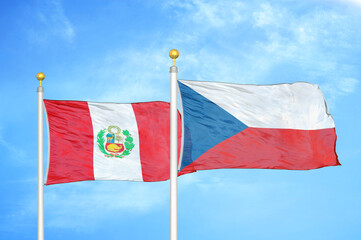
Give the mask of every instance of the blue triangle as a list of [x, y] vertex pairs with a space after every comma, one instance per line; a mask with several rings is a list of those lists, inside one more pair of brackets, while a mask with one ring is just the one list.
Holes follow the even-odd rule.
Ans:
[[213, 102], [199, 94], [191, 88], [178, 81], [178, 84], [180, 89], [182, 102], [184, 122], [184, 141], [183, 154], [181, 168], [182, 169], [190, 164], [207, 151], [221, 142], [246, 129], [248, 126], [243, 123]]

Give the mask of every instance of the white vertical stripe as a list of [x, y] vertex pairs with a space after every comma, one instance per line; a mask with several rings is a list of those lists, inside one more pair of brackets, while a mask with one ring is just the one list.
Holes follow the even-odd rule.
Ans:
[[253, 85], [233, 84], [214, 82], [186, 81], [182, 80], [181, 82], [219, 106], [250, 127], [313, 130], [317, 129], [334, 128], [334, 122], [332, 117], [328, 112], [326, 103], [322, 93], [317, 85], [303, 82], [299, 82], [291, 84], [259, 85]]
[[[93, 156], [94, 166], [94, 174], [95, 180], [120, 180], [139, 181], [143, 181], [140, 158], [139, 145], [139, 137], [137, 124], [134, 112], [131, 104], [101, 103], [92, 103], [88, 102], [89, 108], [93, 126], [94, 142]], [[112, 157], [108, 157], [100, 151], [97, 141], [97, 135], [101, 129], [105, 129], [108, 134], [108, 127], [112, 125], [118, 126], [121, 130], [128, 130], [133, 138], [134, 147], [129, 155], [122, 158]]]

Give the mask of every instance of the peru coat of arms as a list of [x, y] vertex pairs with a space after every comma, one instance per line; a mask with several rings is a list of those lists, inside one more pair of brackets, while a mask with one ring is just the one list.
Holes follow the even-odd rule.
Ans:
[[102, 129], [98, 132], [97, 137], [97, 144], [99, 149], [106, 157], [110, 157], [123, 158], [131, 154], [131, 152], [135, 145], [133, 142], [133, 138], [128, 130], [121, 130], [118, 126], [112, 125], [106, 129]]

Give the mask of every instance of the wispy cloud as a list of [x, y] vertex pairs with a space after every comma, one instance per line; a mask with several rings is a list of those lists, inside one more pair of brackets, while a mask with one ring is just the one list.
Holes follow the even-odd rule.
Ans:
[[17, 144], [12, 144], [7, 141], [5, 137], [4, 139], [2, 132], [2, 128], [0, 126], [0, 147], [3, 147], [7, 151], [6, 155], [13, 159], [18, 159], [16, 160], [23, 159], [24, 159], [25, 155], [25, 151], [20, 148], [19, 148]]
[[102, 221], [117, 212], [120, 216], [125, 213], [130, 213], [133, 215], [142, 215], [155, 210], [162, 205], [167, 203], [167, 195], [168, 186], [164, 184], [125, 183], [98, 182], [91, 185], [82, 183], [75, 183], [68, 186], [64, 186], [60, 185], [47, 187], [45, 193], [46, 203], [45, 207], [47, 214], [47, 224], [49, 227], [64, 228], [81, 228], [88, 229], [90, 224], [94, 227]]
[[42, 2], [38, 9], [35, 16], [38, 23], [36, 28], [31, 28], [27, 31], [31, 41], [40, 42], [42, 43], [48, 41], [49, 38], [53, 36], [58, 37], [68, 42], [73, 42], [76, 34], [75, 31], [74, 26], [66, 15], [63, 7], [60, 0], [51, 0], [46, 2]]
[[359, 81], [353, 78], [343, 78], [341, 82], [340, 87], [339, 87], [341, 91], [345, 93], [345, 94], [354, 93]]
[[[84, 70], [78, 69], [83, 75], [78, 77], [74, 76], [78, 81], [63, 81], [63, 93], [77, 91], [81, 88], [87, 97], [92, 92], [98, 92], [83, 100], [111, 102], [130, 102], [160, 100], [168, 101], [169, 78], [167, 66], [171, 64], [167, 54], [172, 47], [178, 48], [181, 54], [178, 61], [179, 77], [186, 79], [257, 84], [302, 81], [317, 83], [324, 92], [331, 107], [335, 107], [336, 99], [354, 93], [354, 89], [358, 87], [361, 76], [358, 70], [358, 62], [354, 60], [361, 52], [361, 32], [355, 27], [361, 24], [360, 18], [353, 13], [341, 8], [321, 8], [314, 4], [305, 11], [298, 11], [273, 2], [254, 3], [227, 1], [188, 0], [186, 1], [168, 1], [162, 4], [163, 11], [169, 14], [174, 22], [174, 27], [156, 39], [147, 41], [142, 48], [133, 47], [126, 49], [122, 48], [108, 53], [84, 65]], [[72, 28], [59, 2], [52, 2], [52, 6], [56, 9], [57, 15], [55, 22], [59, 20], [63, 29]]]
[[[48, 186], [45, 187], [45, 224], [47, 228], [71, 228], [80, 231], [91, 231], [88, 229], [96, 229], [102, 222], [110, 218], [114, 219], [114, 212], [116, 212], [120, 222], [125, 220], [124, 215], [140, 216], [151, 212], [158, 211], [159, 208], [169, 203], [169, 183], [164, 182], [158, 183], [113, 182], [101, 182], [76, 183]], [[15, 231], [19, 224], [23, 224], [29, 222], [29, 218], [35, 217], [37, 213], [36, 207], [36, 198], [32, 197], [17, 199], [16, 204], [18, 206], [14, 212], [11, 212], [4, 216], [5, 221], [9, 222], [15, 229], [7, 229], [7, 231]]]
[[[273, 2], [249, 3], [243, 3], [239, 5], [235, 3], [221, 3], [209, 1], [190, 0], [182, 3], [174, 1], [164, 6], [171, 6], [178, 15], [179, 26], [187, 26], [187, 30], [172, 39], [181, 44], [180, 37], [186, 41], [185, 50], [192, 52], [184, 61], [183, 71], [193, 79], [256, 83], [271, 83], [280, 82], [307, 81], [319, 83], [332, 81], [338, 90], [344, 92], [340, 87], [344, 83], [344, 79], [353, 79], [350, 88], [357, 86], [359, 77], [357, 63], [347, 61], [361, 52], [361, 33], [354, 27], [361, 24], [360, 19], [353, 13], [343, 9], [331, 8], [318, 8], [317, 5], [307, 6], [308, 11], [298, 11]], [[343, 56], [349, 53], [348, 59]], [[208, 40], [213, 44], [206, 44]], [[239, 13], [243, 17], [237, 17]], [[348, 95], [353, 93], [349, 90]], [[307, 5], [307, 1], [302, 4]], [[230, 44], [234, 48], [229, 48]], [[238, 44], [239, 48], [235, 48]]]
[[169, 96], [164, 94], [164, 90], [169, 88], [169, 71], [167, 67], [171, 65], [171, 61], [168, 55], [169, 49], [159, 45], [145, 49], [127, 49], [115, 50], [89, 63], [76, 70], [81, 76], [73, 76], [78, 81], [65, 81], [60, 92], [68, 97], [76, 91], [78, 97], [81, 96], [77, 90], [81, 88], [84, 95], [83, 100], [107, 102], [138, 102], [158, 100], [165, 101], [169, 101]]
[[354, 93], [359, 84], [360, 81], [356, 79], [352, 78], [343, 78], [339, 79], [334, 79], [330, 81], [321, 84], [320, 86], [323, 91], [323, 92], [327, 93], [328, 97], [327, 102], [329, 107], [331, 108], [335, 107], [336, 103], [336, 100], [340, 97], [349, 95]]
[[[228, 24], [236, 24], [241, 23], [244, 19], [244, 5], [242, 2], [232, 1], [218, 1], [196, 0], [188, 0], [183, 2], [179, 1], [167, 1], [164, 6], [166, 8], [170, 8], [174, 7], [178, 17], [182, 18], [184, 22], [185, 21], [190, 21], [199, 24], [208, 28], [218, 28], [226, 26]], [[184, 12], [186, 10], [187, 18], [183, 17]]]
[[[147, 41], [143, 48], [118, 49], [104, 55], [85, 66], [88, 74], [78, 78], [77, 83], [65, 81], [63, 87], [71, 91], [78, 88], [73, 85], [78, 83], [85, 93], [101, 89], [91, 101], [115, 101], [119, 102], [161, 100], [168, 100], [168, 96], [163, 93], [169, 88], [168, 69], [163, 67], [171, 64], [167, 55], [168, 51], [175, 46], [181, 53], [178, 63], [180, 78], [245, 83], [266, 83], [304, 81], [318, 83], [322, 87], [324, 81], [331, 82], [339, 90], [345, 79], [354, 79], [349, 88], [357, 86], [360, 77], [355, 62], [348, 62], [344, 55], [354, 55], [361, 50], [361, 34], [354, 26], [361, 22], [357, 17], [351, 14], [347, 15], [343, 9], [310, 7], [307, 12], [300, 12], [270, 2], [254, 3], [227, 1], [189, 0], [185, 1], [168, 1], [164, 3], [162, 9], [169, 14], [174, 22], [173, 28], [156, 39]], [[342, 96], [331, 91], [335, 98]], [[352, 90], [344, 94], [353, 94]], [[327, 87], [322, 89], [328, 91]]]
[[[274, 64], [278, 64], [293, 65], [297, 73], [301, 74], [305, 79], [300, 80], [319, 83], [322, 89], [328, 95], [329, 105], [334, 106], [335, 101], [338, 97], [352, 94], [357, 86], [359, 81], [358, 67], [354, 64], [352, 55], [356, 52], [361, 52], [361, 34], [353, 27], [360, 21], [353, 15], [348, 16], [334, 9], [323, 10], [315, 9], [301, 16], [296, 16], [290, 12], [268, 4], [265, 6], [261, 6], [261, 12], [256, 12], [255, 17], [256, 26], [262, 28], [267, 36], [267, 41], [259, 42], [257, 47], [264, 50], [265, 56], [270, 55], [277, 56], [272, 60]], [[270, 26], [266, 24], [256, 24], [259, 20], [259, 15], [271, 22], [276, 19], [277, 24]], [[344, 58], [345, 52], [350, 54], [349, 60]]]
[[273, 9], [269, 3], [263, 3], [261, 4], [260, 5], [260, 10], [254, 11], [253, 14], [254, 23], [253, 21], [254, 26], [258, 27], [273, 26], [271, 27], [281, 26], [281, 25], [284, 20], [284, 14], [278, 9]]
[[[276, 214], [280, 207], [284, 207], [283, 203], [275, 201], [270, 204], [268, 196], [272, 195], [272, 192], [282, 192], [294, 185], [289, 179], [287, 182], [277, 181], [266, 183], [264, 181], [260, 182], [255, 181], [254, 178], [246, 180], [246, 176], [241, 182], [239, 176], [239, 170], [221, 171], [216, 172], [207, 170], [196, 173], [183, 176], [179, 179], [179, 195], [191, 196], [191, 193], [197, 192], [197, 200], [184, 198], [180, 200], [182, 205], [185, 202], [191, 201], [191, 204], [187, 204], [189, 212], [196, 211], [199, 215], [217, 219], [226, 216], [229, 222], [239, 221], [239, 214], [241, 214], [243, 219], [255, 219], [262, 218]], [[218, 206], [210, 211], [198, 205], [206, 203], [212, 206]], [[219, 201], [223, 202], [222, 206], [217, 205]], [[190, 221], [198, 221], [193, 219], [187, 219]], [[266, 207], [271, 205], [273, 207]]]
[[359, 0], [328, 0], [330, 1], [342, 3], [349, 4], [353, 6], [360, 7], [361, 9], [361, 1]]

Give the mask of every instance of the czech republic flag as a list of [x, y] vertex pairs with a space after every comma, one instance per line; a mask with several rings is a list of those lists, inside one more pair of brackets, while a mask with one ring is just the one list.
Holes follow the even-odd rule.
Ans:
[[306, 170], [330, 166], [340, 165], [335, 149], [336, 137], [334, 122], [332, 117], [328, 112], [327, 106], [321, 90], [317, 85], [303, 82], [289, 84], [263, 85], [245, 85], [222, 83], [178, 80], [183, 112], [182, 122], [183, 126], [183, 148], [180, 165], [180, 175], [200, 170], [226, 168], [251, 168], [274, 169]]

